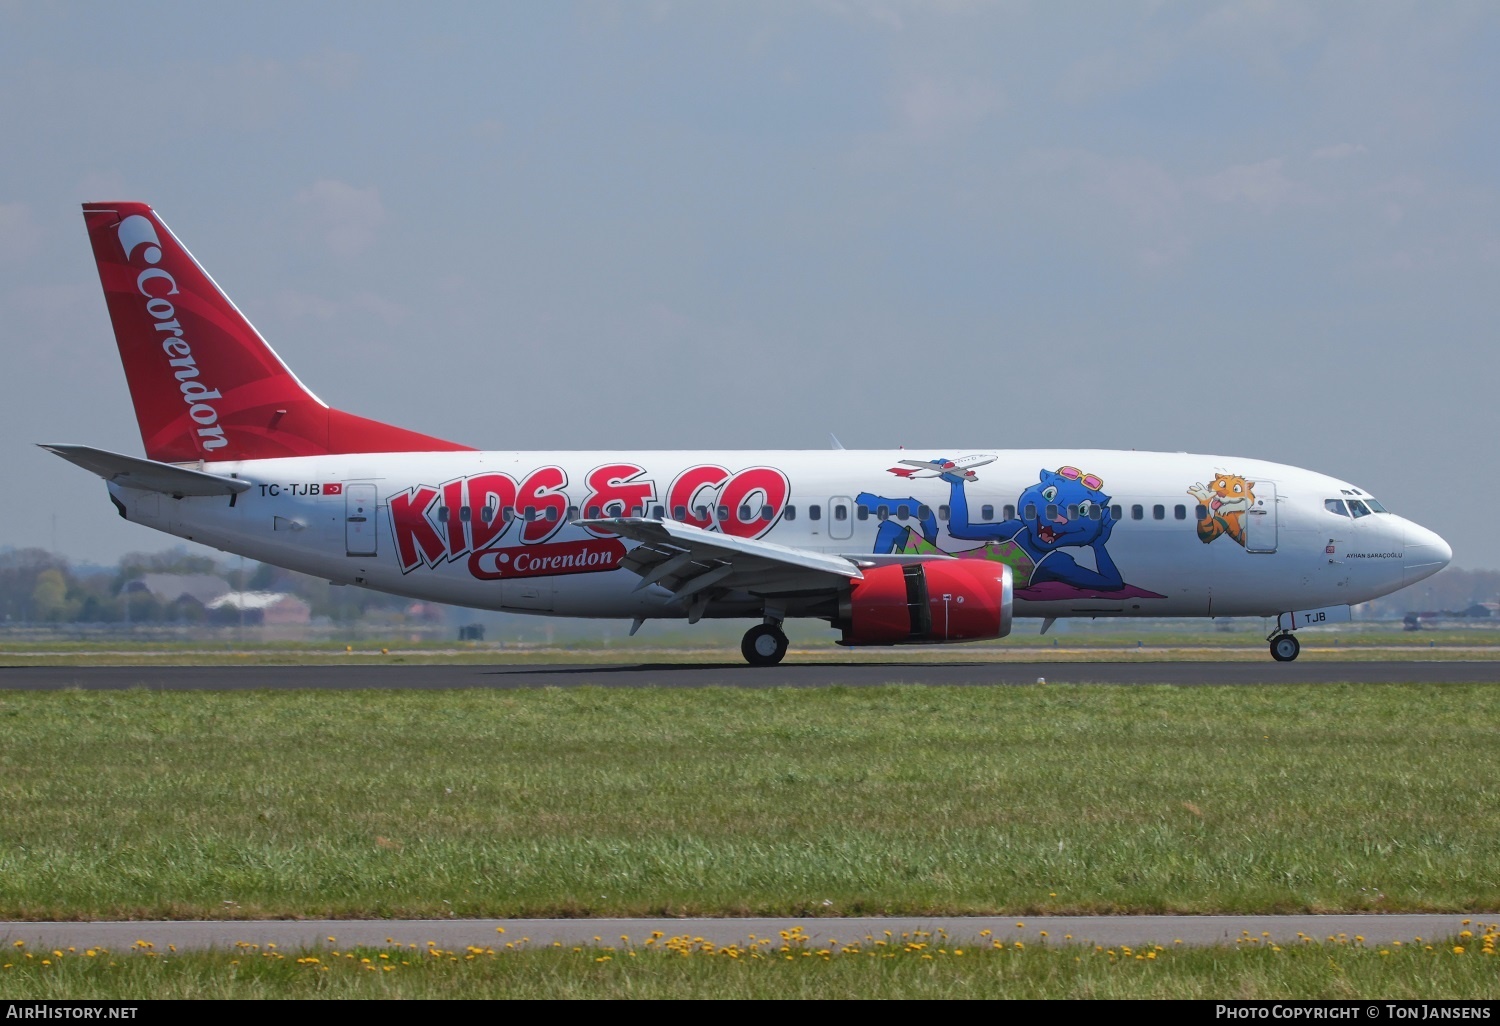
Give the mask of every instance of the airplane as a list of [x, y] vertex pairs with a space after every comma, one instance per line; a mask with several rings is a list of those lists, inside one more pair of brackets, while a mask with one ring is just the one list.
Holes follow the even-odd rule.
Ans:
[[995, 462], [998, 457], [991, 455], [975, 455], [961, 458], [957, 460], [915, 460], [905, 459], [898, 461], [903, 467], [915, 468], [909, 471], [891, 467], [891, 473], [904, 477], [924, 479], [936, 477], [941, 477], [945, 474], [958, 474], [970, 481], [978, 480], [974, 468]]
[[1004, 638], [1017, 618], [1042, 618], [1042, 633], [1063, 617], [1275, 617], [1269, 653], [1283, 663], [1299, 655], [1298, 630], [1350, 621], [1350, 607], [1427, 578], [1449, 563], [1453, 552], [1439, 535], [1384, 508], [1369, 492], [1336, 477], [1259, 459], [1180, 453], [1092, 450], [533, 451], [483, 450], [332, 409], [300, 381], [149, 206], [139, 202], [84, 203], [83, 213], [142, 438], [144, 458], [78, 444], [43, 446], [103, 479], [120, 517], [175, 536], [340, 583], [463, 606], [562, 616], [630, 619], [632, 634], [652, 619], [751, 618], [740, 648], [751, 666], [774, 666], [787, 653], [786, 618], [824, 619], [848, 646], [942, 643]]

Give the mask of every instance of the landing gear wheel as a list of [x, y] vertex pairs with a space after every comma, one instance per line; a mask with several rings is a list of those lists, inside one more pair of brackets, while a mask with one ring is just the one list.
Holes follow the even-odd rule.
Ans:
[[741, 646], [742, 653], [747, 662], [753, 666], [774, 666], [782, 660], [788, 648], [788, 639], [778, 625], [771, 624], [760, 624], [747, 631], [743, 638]]
[[1270, 652], [1274, 660], [1281, 662], [1290, 662], [1296, 659], [1300, 651], [1300, 644], [1294, 635], [1289, 633], [1283, 633], [1270, 640]]

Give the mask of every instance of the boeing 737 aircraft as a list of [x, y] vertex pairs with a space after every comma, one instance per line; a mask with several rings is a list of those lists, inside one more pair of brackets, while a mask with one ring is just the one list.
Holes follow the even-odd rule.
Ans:
[[120, 516], [173, 535], [330, 580], [434, 601], [516, 612], [633, 620], [632, 634], [649, 618], [754, 618], [741, 647], [751, 665], [774, 665], [786, 654], [785, 618], [823, 618], [851, 645], [942, 643], [1004, 637], [1017, 617], [1062, 617], [1277, 617], [1269, 648], [1277, 661], [1297, 658], [1296, 629], [1348, 621], [1351, 606], [1422, 580], [1448, 564], [1452, 550], [1438, 535], [1393, 513], [1350, 482], [1294, 467], [1249, 458], [1104, 450], [1002, 450], [992, 445], [927, 451], [487, 451], [330, 409], [303, 385], [151, 209], [141, 202], [85, 203], [84, 214], [144, 444], [145, 459], [71, 443], [44, 447], [105, 479]]

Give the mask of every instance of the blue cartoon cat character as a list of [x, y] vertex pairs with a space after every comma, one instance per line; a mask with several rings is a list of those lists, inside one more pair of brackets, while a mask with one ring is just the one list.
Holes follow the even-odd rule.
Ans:
[[[956, 539], [983, 542], [979, 547], [949, 553], [957, 557], [990, 559], [1010, 565], [1017, 590], [1049, 582], [1092, 591], [1117, 591], [1127, 587], [1106, 546], [1115, 524], [1101, 478], [1069, 466], [1056, 471], [1040, 470], [1039, 481], [1022, 492], [1016, 504], [1016, 517], [1000, 522], [975, 522], [970, 516], [965, 487], [968, 479], [959, 473], [945, 473], [940, 476], [950, 484], [950, 517], [947, 530]], [[929, 513], [915, 529], [888, 518], [879, 525], [874, 552], [937, 553], [938, 524]], [[922, 506], [915, 498], [893, 499], [862, 493], [856, 501], [872, 509]], [[1092, 548], [1095, 570], [1078, 564], [1066, 548]]]

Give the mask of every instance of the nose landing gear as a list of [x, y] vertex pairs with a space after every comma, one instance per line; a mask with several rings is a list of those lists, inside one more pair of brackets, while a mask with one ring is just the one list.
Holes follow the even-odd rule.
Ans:
[[783, 659], [788, 647], [788, 640], [781, 628], [780, 620], [757, 625], [746, 632], [742, 640], [741, 648], [742, 654], [750, 665], [763, 667], [776, 665]]
[[1285, 631], [1275, 633], [1268, 638], [1271, 657], [1278, 662], [1290, 662], [1296, 659], [1300, 651], [1300, 644], [1294, 634]]

